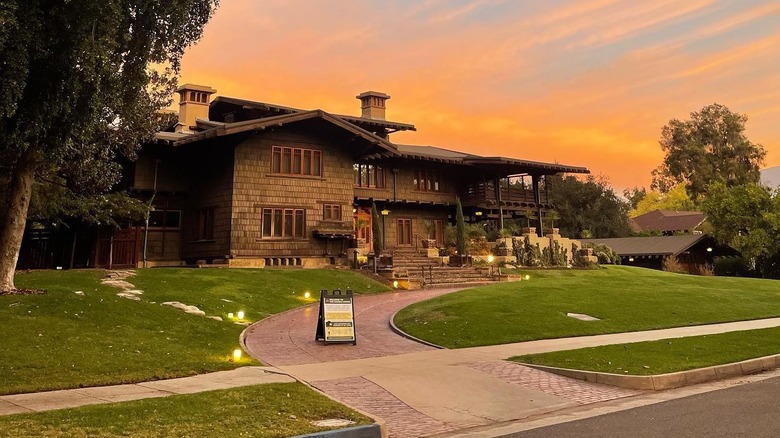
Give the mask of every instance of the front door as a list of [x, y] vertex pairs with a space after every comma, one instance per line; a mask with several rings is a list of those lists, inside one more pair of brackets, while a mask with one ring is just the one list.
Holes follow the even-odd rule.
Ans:
[[397, 219], [397, 237], [399, 246], [412, 244], [412, 228], [411, 219]]
[[355, 228], [356, 236], [358, 240], [358, 245], [361, 247], [371, 247], [371, 229], [372, 231], [371, 211], [367, 208], [359, 207], [354, 214], [353, 217]]

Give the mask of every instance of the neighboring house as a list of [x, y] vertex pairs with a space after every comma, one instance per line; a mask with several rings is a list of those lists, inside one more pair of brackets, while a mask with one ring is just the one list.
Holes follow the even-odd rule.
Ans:
[[676, 257], [678, 262], [690, 273], [697, 274], [703, 266], [713, 264], [715, 257], [739, 255], [737, 251], [727, 246], [718, 245], [714, 238], [705, 234], [691, 234], [687, 235], [661, 236], [594, 239], [582, 239], [581, 243], [603, 244], [613, 249], [620, 257], [622, 265], [636, 266], [662, 270], [664, 259], [668, 257]]
[[414, 247], [422, 240], [433, 239], [442, 245], [445, 225], [454, 222], [456, 197], [460, 196], [467, 221], [495, 221], [502, 228], [504, 219], [516, 217], [531, 208], [540, 219], [550, 206], [545, 189], [545, 176], [560, 173], [588, 173], [587, 168], [502, 157], [484, 157], [436, 147], [394, 144], [389, 137], [394, 132], [415, 130], [414, 125], [385, 120], [387, 94], [373, 92], [360, 93], [362, 116], [335, 115], [321, 110], [304, 110], [266, 103], [226, 97], [211, 98], [216, 89], [188, 84], [179, 87], [180, 105], [178, 124], [158, 134], [154, 144], [144, 145], [137, 161], [129, 166], [124, 189], [154, 205], [148, 229], [140, 223], [118, 231], [100, 230], [90, 264], [100, 266], [142, 266], [145, 253], [148, 266], [202, 262], [257, 267], [272, 265], [313, 266], [348, 263], [355, 249], [364, 254], [371, 248], [371, 206], [374, 202], [381, 213], [386, 248]]
[[683, 211], [657, 210], [632, 218], [630, 224], [632, 231], [639, 233], [646, 232], [658, 232], [663, 235], [686, 234], [700, 233], [699, 227], [705, 222], [706, 218], [705, 213], [694, 211]]

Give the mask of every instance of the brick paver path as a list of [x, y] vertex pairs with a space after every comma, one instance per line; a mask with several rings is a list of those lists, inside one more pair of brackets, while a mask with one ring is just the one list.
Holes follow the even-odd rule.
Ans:
[[252, 326], [247, 330], [245, 341], [246, 351], [266, 364], [276, 366], [293, 365], [367, 358], [430, 350], [434, 348], [404, 338], [394, 333], [389, 327], [390, 317], [399, 310], [416, 302], [436, 297], [460, 289], [430, 289], [432, 290], [404, 291], [371, 295], [356, 295], [354, 300], [357, 338], [357, 345], [345, 344], [334, 344], [326, 346], [314, 340], [318, 314], [318, 304], [307, 306], [270, 317]]
[[429, 417], [419, 412], [407, 405], [380, 386], [362, 377], [351, 377], [324, 381], [310, 382], [312, 386], [332, 396], [342, 402], [378, 416], [386, 421], [389, 437], [400, 438], [414, 438], [454, 431], [457, 427]]
[[474, 369], [494, 376], [509, 383], [516, 384], [524, 387], [571, 400], [579, 404], [587, 404], [607, 401], [637, 395], [643, 393], [639, 391], [592, 383], [545, 372], [516, 363], [508, 361], [499, 360], [474, 363], [469, 366]]

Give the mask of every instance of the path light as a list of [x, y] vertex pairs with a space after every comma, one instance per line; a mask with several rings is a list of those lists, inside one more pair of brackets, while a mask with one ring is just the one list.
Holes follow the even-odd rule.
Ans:
[[234, 313], [230, 312], [229, 314], [228, 312], [228, 319], [234, 319]]
[[238, 311], [237, 315], [237, 319], [242, 320], [244, 319], [245, 313], [242, 309], [241, 311]]
[[242, 350], [240, 349], [235, 349], [232, 356], [234, 361], [238, 361], [241, 359], [242, 355]]
[[494, 257], [491, 253], [489, 256], [488, 254], [488, 263], [493, 263], [494, 259]]
[[393, 286], [396, 290], [399, 286], [399, 282], [396, 280], [394, 280], [393, 282]]
[[524, 277], [524, 280], [530, 280], [530, 275], [526, 274]]
[[308, 291], [304, 293], [304, 297], [305, 299], [309, 299], [311, 296], [310, 291], [309, 293]]

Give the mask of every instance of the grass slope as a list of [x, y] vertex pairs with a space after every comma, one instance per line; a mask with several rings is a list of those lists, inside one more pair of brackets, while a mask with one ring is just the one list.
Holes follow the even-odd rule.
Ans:
[[520, 362], [557, 367], [610, 373], [636, 375], [651, 375], [675, 372], [731, 363], [780, 353], [780, 328], [763, 329], [733, 332], [721, 334], [604, 346], [513, 357], [509, 360]]
[[174, 436], [185, 437], [244, 436], [263, 438], [279, 438], [327, 430], [312, 425], [310, 421], [334, 418], [351, 420], [359, 424], [371, 424], [371, 420], [298, 383], [263, 385], [111, 404], [91, 406], [32, 414], [22, 414], [0, 417], [0, 436], [75, 437], [167, 437]]
[[303, 291], [349, 287], [359, 292], [387, 290], [383, 285], [351, 272], [326, 270], [147, 269], [128, 280], [144, 291], [141, 302], [117, 297], [118, 289], [99, 284], [105, 272], [97, 270], [29, 272], [17, 275], [16, 284], [21, 287], [46, 289], [48, 294], [23, 296], [0, 296], [0, 319], [5, 327], [0, 334], [0, 394], [5, 394], [134, 382], [191, 375], [257, 363], [245, 358], [238, 363], [230, 361], [230, 352], [239, 347], [238, 338], [244, 327], [228, 321], [222, 322], [189, 314], [159, 303], [174, 300], [197, 306], [210, 315], [226, 317], [227, 312], [245, 311], [248, 319], [257, 320], [271, 314], [316, 301], [317, 293], [309, 300], [303, 299]]
[[[539, 339], [633, 331], [780, 316], [780, 282], [772, 280], [691, 276], [631, 267], [611, 266], [600, 270], [565, 270], [529, 271], [530, 281], [506, 283], [467, 290], [415, 304], [404, 309], [396, 316], [395, 322], [403, 330], [412, 335], [449, 348], [456, 348], [509, 343]], [[592, 322], [581, 321], [565, 316], [568, 312], [589, 314], [602, 320]]]

